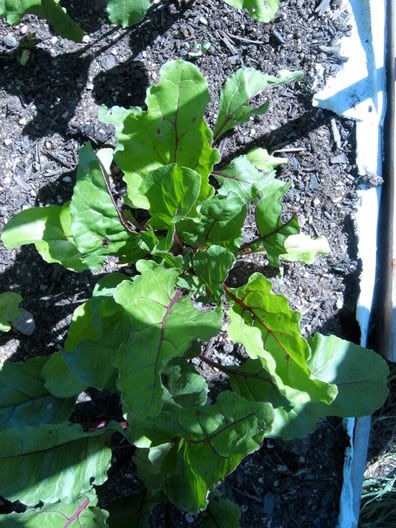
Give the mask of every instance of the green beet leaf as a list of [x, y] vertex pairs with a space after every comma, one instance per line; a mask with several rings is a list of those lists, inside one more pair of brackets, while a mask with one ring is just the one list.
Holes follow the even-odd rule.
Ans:
[[70, 528], [104, 528], [108, 526], [107, 522], [108, 514], [106, 511], [102, 510], [97, 507], [97, 498], [94, 492], [90, 492], [80, 498], [73, 504], [58, 503], [45, 506], [41, 508], [28, 509], [25, 513], [13, 513], [6, 515], [0, 515], [0, 526], [3, 528], [63, 528], [66, 526]]
[[259, 236], [254, 240], [243, 245], [242, 248], [248, 248], [253, 251], [260, 251], [260, 248], [265, 250], [271, 264], [275, 266], [279, 266], [279, 256], [286, 253], [285, 242], [287, 238], [299, 232], [299, 227], [297, 219], [293, 218], [284, 224], [281, 215], [282, 210], [281, 199], [290, 186], [290, 184], [274, 180], [274, 181], [266, 186], [262, 191], [263, 196], [256, 207], [256, 222], [259, 232]]
[[282, 259], [292, 262], [298, 261], [307, 264], [313, 264], [315, 260], [316, 255], [321, 254], [329, 254], [331, 251], [327, 239], [322, 236], [315, 239], [312, 239], [307, 235], [301, 233], [299, 234], [290, 236], [285, 240], [284, 245], [286, 253], [281, 255]]
[[57, 351], [52, 355], [44, 365], [40, 375], [44, 381], [44, 385], [47, 391], [58, 398], [70, 398], [79, 394], [87, 388], [87, 385], [78, 378], [68, 366], [65, 361], [63, 355], [63, 351]]
[[279, 406], [281, 404], [286, 407], [290, 405], [288, 401], [280, 392], [276, 384], [276, 379], [272, 377], [266, 368], [266, 362], [261, 358], [249, 359], [239, 366], [235, 367], [231, 366], [227, 368], [227, 373], [229, 377], [232, 389], [240, 395], [249, 400], [261, 402], [269, 402], [275, 406]]
[[107, 0], [108, 5], [107, 10], [110, 21], [114, 24], [119, 24], [123, 27], [131, 26], [142, 20], [151, 6], [151, 0]]
[[162, 410], [164, 391], [160, 373], [172, 358], [181, 357], [187, 350], [192, 342], [198, 338], [206, 340], [220, 332], [221, 314], [219, 310], [202, 312], [195, 308], [189, 298], [183, 296], [181, 291], [174, 288], [178, 277], [178, 270], [165, 268], [158, 266], [141, 268], [138, 262], [138, 269], [142, 274], [130, 281], [126, 281], [117, 288], [115, 299], [127, 312], [129, 317], [129, 339], [120, 348], [117, 355], [116, 362], [119, 372], [118, 384], [125, 407], [138, 417], [155, 416]]
[[219, 304], [223, 293], [223, 284], [225, 281], [230, 270], [234, 264], [235, 258], [233, 253], [221, 246], [213, 245], [206, 251], [199, 250], [193, 257], [193, 264], [195, 273], [200, 280], [204, 283], [209, 295], [209, 300], [213, 301]]
[[110, 297], [94, 297], [75, 310], [64, 348], [63, 358], [68, 366], [79, 380], [86, 385], [100, 390], [113, 388], [116, 375], [116, 370], [113, 364], [118, 348], [127, 340], [129, 329], [129, 320], [123, 308]]
[[286, 299], [282, 296], [273, 294], [271, 290], [271, 283], [259, 273], [255, 273], [249, 279], [248, 283], [240, 288], [233, 290], [226, 287], [227, 298], [232, 302], [232, 308], [228, 313], [230, 323], [228, 329], [229, 336], [234, 342], [244, 345], [247, 353], [253, 359], [261, 358], [265, 369], [274, 380], [281, 393], [291, 400], [300, 403], [315, 401], [328, 404], [333, 401], [337, 393], [337, 386], [312, 378], [308, 364], [311, 354], [309, 344], [300, 334], [299, 322], [301, 317], [299, 313], [290, 308]]
[[5, 17], [7, 22], [10, 24], [17, 24], [26, 13], [34, 7], [39, 6], [42, 2], [42, 0], [0, 0], [0, 16]]
[[193, 407], [205, 405], [209, 390], [206, 380], [196, 370], [192, 365], [184, 360], [177, 359], [169, 362], [162, 371], [162, 382], [169, 395], [169, 399], [165, 399], [164, 403], [164, 407], [168, 410], [175, 407]]
[[313, 376], [327, 383], [335, 384], [338, 388], [338, 395], [330, 405], [315, 405], [312, 412], [317, 415], [338, 416], [342, 417], [371, 415], [377, 409], [382, 406], [387, 396], [387, 379], [389, 372], [387, 364], [380, 355], [372, 351], [334, 336], [324, 336], [316, 333], [310, 340], [312, 351], [312, 357], [308, 363]]
[[289, 398], [285, 397], [278, 388], [277, 380], [271, 376], [266, 367], [268, 367], [264, 359], [249, 359], [242, 366], [234, 367], [227, 367], [227, 373], [229, 376], [232, 388], [235, 392], [249, 400], [267, 402], [272, 404], [274, 412], [274, 418], [271, 426], [271, 430], [266, 437], [277, 438], [281, 438], [287, 440], [294, 438], [303, 438], [312, 432], [315, 428], [318, 418], [308, 412], [309, 406], [304, 399], [303, 403], [299, 405], [299, 399], [296, 391], [285, 391]]
[[[215, 404], [208, 406], [190, 409], [180, 409], [161, 413], [158, 417], [147, 420], [143, 428], [147, 437], [161, 442], [161, 434], [173, 440], [173, 446], [163, 459], [161, 466], [161, 474], [164, 481], [164, 490], [168, 497], [176, 506], [185, 511], [195, 512], [205, 509], [207, 493], [237, 467], [243, 457], [259, 449], [265, 434], [270, 428], [273, 416], [270, 404], [251, 402], [227, 391], [220, 394]], [[176, 438], [180, 439], [176, 445]]]
[[161, 236], [157, 231], [157, 235], [150, 227], [150, 225], [148, 230], [141, 233], [140, 238], [139, 245], [142, 250], [151, 254], [157, 261], [160, 260], [169, 267], [177, 268], [181, 270], [184, 266], [184, 259], [182, 255], [175, 255], [170, 252], [174, 244], [175, 232], [175, 224], [171, 224], [168, 228], [165, 236]]
[[255, 148], [250, 151], [246, 156], [249, 161], [258, 169], [266, 173], [271, 172], [276, 168], [289, 162], [286, 158], [281, 158], [270, 155], [266, 149], [260, 148]]
[[60, 36], [73, 40], [76, 42], [81, 42], [84, 34], [80, 27], [70, 18], [65, 9], [62, 8], [58, 0], [0, 0], [0, 16], [4, 16], [9, 24], [17, 24], [25, 14], [31, 13], [46, 19], [49, 23]]
[[74, 398], [58, 399], [48, 392], [44, 384], [41, 372], [48, 359], [47, 357], [37, 357], [23, 362], [10, 362], [0, 365], [0, 430], [7, 428], [28, 425], [53, 424], [61, 422], [69, 418], [74, 406]]
[[108, 526], [111, 528], [150, 528], [150, 515], [155, 506], [160, 503], [160, 499], [158, 499], [146, 490], [142, 490], [142, 491], [131, 496], [116, 498], [109, 506], [109, 515]]
[[154, 495], [161, 495], [164, 484], [164, 480], [161, 471], [161, 466], [164, 459], [172, 447], [172, 443], [164, 443], [166, 444], [159, 445], [149, 448], [138, 448], [135, 453], [134, 460], [139, 478], [143, 481], [147, 489]]
[[112, 363], [117, 344], [115, 337], [109, 330], [113, 328], [120, 333], [118, 337], [122, 339], [122, 328], [125, 328], [126, 321], [123, 313], [119, 306], [114, 303], [113, 296], [118, 285], [129, 277], [119, 272], [106, 275], [96, 284], [93, 291], [93, 298], [75, 310], [66, 343], [66, 351], [59, 351], [52, 355], [44, 367], [42, 374], [45, 380], [45, 386], [53, 394], [58, 397], [68, 397], [78, 394], [86, 389], [88, 385], [101, 389], [106, 388], [112, 388], [116, 373]]
[[103, 430], [85, 434], [81, 426], [65, 423], [56, 425], [49, 425], [14, 427], [0, 431], [0, 440], [2, 448], [0, 454], [0, 461], [2, 470], [0, 476], [0, 494], [12, 502], [18, 500], [27, 505], [37, 505], [41, 500], [44, 504], [58, 502], [73, 503], [77, 501], [82, 493], [89, 491], [93, 485], [101, 485], [107, 478], [106, 473], [110, 466], [111, 458], [111, 451], [107, 446], [109, 436], [108, 431]]
[[234, 159], [228, 166], [221, 170], [215, 171], [212, 174], [221, 185], [219, 193], [221, 195], [228, 196], [233, 193], [238, 194], [243, 200], [246, 205], [253, 202], [256, 194], [255, 190], [260, 188], [266, 181], [265, 177], [246, 156], [241, 156]]
[[[289, 440], [306, 437], [310, 434], [315, 431], [319, 418], [312, 413], [310, 404], [297, 404], [292, 407], [285, 407], [281, 405], [278, 407], [274, 407], [274, 418], [270, 433], [266, 436], [269, 438], [280, 438], [284, 440]], [[327, 416], [326, 411], [324, 411], [323, 416]], [[325, 404], [323, 408], [327, 407]]]
[[198, 218], [199, 216], [195, 210], [195, 205], [200, 195], [201, 177], [198, 173], [190, 169], [176, 165], [167, 165], [149, 173], [145, 176], [141, 191], [147, 198], [150, 205], [149, 210], [151, 217], [150, 224], [153, 229], [167, 229], [171, 224], [175, 224], [180, 221], [186, 218]]
[[299, 405], [296, 400], [291, 399], [289, 407], [283, 406], [278, 401], [274, 406], [274, 419], [269, 437], [280, 437], [286, 440], [294, 438], [302, 438], [313, 431], [319, 418], [326, 416], [338, 416], [342, 417], [371, 415], [374, 411], [381, 407], [387, 396], [387, 376], [389, 371], [385, 361], [377, 353], [336, 337], [317, 334], [309, 340], [312, 350], [312, 357], [309, 363], [313, 376], [321, 380], [336, 385], [338, 393], [334, 401], [328, 405], [322, 403], [312, 402]]
[[246, 206], [242, 197], [237, 194], [233, 194], [227, 197], [225, 196], [215, 196], [203, 202], [200, 208], [201, 219], [198, 224], [191, 220], [186, 220], [179, 223], [177, 227], [177, 232], [180, 237], [185, 243], [194, 247], [201, 246], [219, 245], [231, 250], [236, 248], [240, 244], [242, 229], [247, 213]]
[[38, 252], [46, 262], [53, 263], [58, 263], [71, 270], [80, 272], [90, 268], [84, 261], [84, 256], [78, 250], [73, 240], [71, 230], [71, 220], [69, 204], [65, 204], [61, 207], [52, 205], [47, 207], [27, 209], [14, 216], [5, 226], [2, 233], [2, 241], [7, 249], [12, 249], [29, 244], [34, 244]]
[[113, 125], [115, 128], [116, 138], [118, 138], [119, 134], [122, 130], [125, 119], [132, 113], [137, 114], [141, 114], [143, 110], [139, 107], [133, 107], [127, 108], [116, 106], [109, 108], [103, 104], [98, 111], [98, 118], [101, 122]]
[[0, 295], [0, 332], [8, 332], [11, 328], [11, 324], [23, 311], [18, 307], [22, 301], [22, 296], [14, 292], [2, 292]]
[[242, 68], [229, 77], [221, 91], [219, 107], [219, 115], [215, 126], [214, 135], [215, 142], [223, 135], [238, 124], [247, 122], [251, 116], [265, 113], [268, 109], [268, 104], [267, 102], [257, 107], [250, 106], [250, 100], [261, 93], [268, 88], [300, 79], [303, 75], [302, 72], [293, 72], [283, 71], [279, 72], [279, 77], [265, 74], [253, 68]]
[[85, 259], [91, 269], [99, 268], [108, 254], [116, 254], [130, 244], [137, 245], [137, 238], [133, 239], [124, 226], [122, 220], [113, 200], [109, 193], [106, 181], [105, 168], [94, 153], [88, 143], [80, 151], [80, 157], [77, 175], [77, 180], [70, 205], [72, 220], [72, 231], [75, 243], [79, 251], [87, 255]]
[[207, 511], [205, 513], [199, 528], [239, 528], [241, 515], [239, 507], [235, 503], [223, 497], [218, 493], [214, 492], [210, 495]]
[[159, 84], [148, 88], [146, 100], [147, 110], [138, 115], [132, 112], [125, 120], [123, 129], [120, 134], [116, 162], [125, 174], [128, 185], [129, 202], [135, 207], [149, 208], [148, 200], [138, 191], [142, 180], [148, 173], [164, 165], [176, 164], [194, 170], [201, 175], [200, 201], [212, 194], [212, 189], [208, 182], [208, 176], [214, 166], [219, 160], [219, 152], [211, 147], [212, 134], [203, 120], [204, 112], [209, 99], [207, 82], [196, 67], [190, 63], [179, 60], [169, 62], [162, 67]]
[[274, 17], [278, 9], [279, 5], [279, 0], [224, 0], [227, 4], [235, 8], [240, 9], [246, 9], [253, 18], [261, 22], [270, 22]]
[[[50, 26], [54, 29], [56, 33], [63, 37], [77, 42], [81, 42], [84, 36], [84, 32], [82, 30], [69, 16], [64, 8], [60, 5], [59, 0], [41, 0], [40, 4], [30, 10], [30, 12], [47, 20]], [[6, 3], [9, 0], [5, 0]], [[20, 1], [16, 2], [20, 4]]]
[[113, 297], [118, 285], [130, 277], [120, 272], [115, 272], [106, 275], [96, 284], [93, 290], [92, 297]]

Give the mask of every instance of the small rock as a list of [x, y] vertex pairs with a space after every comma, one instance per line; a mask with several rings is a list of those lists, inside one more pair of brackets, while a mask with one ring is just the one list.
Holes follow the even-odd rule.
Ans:
[[109, 71], [117, 65], [117, 61], [113, 55], [105, 55], [99, 59], [99, 62], [101, 66], [105, 71]]
[[12, 139], [8, 138], [7, 137], [4, 141], [4, 143], [7, 147], [8, 146], [12, 144]]
[[264, 496], [263, 507], [263, 513], [266, 515], [272, 515], [274, 508], [274, 496], [272, 493], [268, 493]]
[[35, 322], [33, 316], [29, 311], [23, 310], [21, 315], [16, 319], [12, 323], [14, 328], [18, 331], [24, 335], [28, 336], [32, 335], [36, 327]]
[[28, 27], [27, 25], [23, 25], [20, 29], [20, 33], [23, 35], [25, 35], [28, 31]]
[[3, 42], [6, 47], [11, 48], [15, 48], [18, 46], [18, 42], [16, 38], [14, 36], [10, 35], [6, 35], [3, 39]]
[[348, 163], [348, 159], [346, 155], [347, 154], [341, 153], [343, 154], [340, 154], [331, 158], [330, 161], [331, 164], [346, 164]]
[[233, 351], [234, 347], [231, 343], [227, 342], [226, 342], [223, 347], [224, 352], [227, 354], [231, 354]]
[[285, 465], [278, 465], [277, 467], [277, 471], [280, 473], [287, 473], [289, 472], [289, 468]]
[[90, 39], [89, 35], [84, 35], [83, 39], [82, 37], [82, 42], [87, 44], [90, 43]]
[[320, 201], [318, 198], [315, 198], [313, 201], [313, 205], [316, 207], [320, 205], [321, 202]]
[[343, 306], [344, 302], [343, 304], [343, 300], [342, 298], [338, 298], [336, 301], [336, 308], [339, 310], [341, 310]]
[[65, 183], [71, 183], [72, 179], [70, 176], [66, 176], [62, 178], [62, 181]]
[[315, 191], [319, 186], [319, 182], [317, 177], [315, 176], [317, 175], [311, 175], [309, 185], [309, 189], [313, 191]]
[[208, 22], [206, 18], [205, 17], [201, 17], [200, 16], [199, 21], [202, 25], [206, 25], [207, 27], [208, 23]]

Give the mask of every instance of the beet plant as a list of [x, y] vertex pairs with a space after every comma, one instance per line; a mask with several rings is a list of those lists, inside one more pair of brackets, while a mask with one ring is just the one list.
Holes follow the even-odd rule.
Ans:
[[[62, 6], [61, 0], [0, 0], [0, 17], [4, 17], [10, 25], [18, 23], [25, 14], [33, 14], [46, 19], [55, 32], [63, 37], [80, 43], [84, 35], [83, 31], [71, 18]], [[151, 0], [107, 0], [107, 11], [110, 22], [114, 24], [119, 24], [124, 27], [133, 26], [142, 20], [155, 2]], [[279, 5], [279, 0], [223, 0], [231, 6], [240, 9], [246, 9], [254, 19], [263, 22], [268, 22], [274, 17]]]
[[[308, 340], [300, 334], [300, 314], [290, 307], [285, 297], [273, 293], [269, 279], [256, 272], [241, 287], [232, 287], [228, 277], [236, 261], [248, 253], [265, 254], [272, 266], [278, 266], [281, 259], [312, 261], [318, 251], [327, 251], [326, 241], [301, 236], [297, 218], [282, 221], [281, 200], [291, 184], [276, 179], [275, 168], [284, 162], [259, 147], [224, 164], [216, 144], [235, 127], [268, 110], [268, 101], [254, 106], [252, 99], [278, 84], [299, 80], [301, 73], [280, 72], [279, 76], [269, 76], [252, 68], [240, 69], [227, 80], [221, 92], [217, 120], [213, 132], [203, 118], [209, 99], [207, 82], [195, 66], [179, 60], [167, 63], [162, 69], [159, 83], [147, 89], [146, 108], [103, 109], [101, 119], [116, 125], [117, 147], [94, 152], [89, 143], [81, 149], [76, 183], [70, 203], [24, 210], [9, 221], [2, 233], [3, 244], [10, 249], [33, 243], [43, 259], [77, 272], [101, 268], [110, 255], [120, 263], [119, 271], [105, 275], [96, 285], [92, 298], [76, 309], [63, 349], [48, 357], [33, 358], [23, 363], [6, 363], [0, 373], [0, 423], [1, 457], [0, 495], [28, 506], [27, 512], [0, 516], [2, 527], [20, 526], [148, 526], [151, 512], [158, 503], [173, 504], [184, 512], [199, 513], [200, 526], [238, 526], [239, 512], [235, 505], [220, 496], [217, 487], [245, 456], [259, 449], [266, 437], [295, 438], [311, 433], [321, 416], [366, 416], [382, 405], [386, 395], [387, 365], [376, 353], [334, 336], [315, 335]], [[116, 439], [133, 446], [134, 461], [142, 486], [135, 494], [109, 506], [110, 514], [98, 507], [94, 488], [106, 480]], [[102, 424], [68, 423], [80, 393], [94, 389], [119, 394], [122, 410], [118, 421], [104, 420]], [[242, 355], [229, 354], [228, 362], [217, 362], [206, 343], [223, 331], [243, 351]], [[248, 211], [254, 211], [257, 233], [250, 241], [243, 231]], [[127, 188], [124, 197], [114, 191], [113, 168], [121, 170]], [[226, 390], [208, 386], [205, 373], [222, 372]]]

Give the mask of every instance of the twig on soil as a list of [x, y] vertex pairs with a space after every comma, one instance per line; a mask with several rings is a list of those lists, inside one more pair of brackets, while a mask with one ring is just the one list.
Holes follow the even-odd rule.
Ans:
[[73, 167], [67, 160], [60, 156], [48, 150], [45, 150], [45, 155], [46, 155], [54, 160], [58, 162], [62, 165], [68, 169], [72, 169]]
[[250, 39], [243, 37], [238, 36], [233, 34], [228, 34], [230, 33], [226, 34], [232, 39], [234, 39], [243, 42], [259, 45], [264, 45], [264, 42]]
[[229, 39], [227, 35], [224, 31], [220, 30], [216, 31], [218, 38], [223, 42], [230, 52], [234, 54], [234, 55], [238, 55], [238, 51], [233, 45]]
[[333, 136], [334, 141], [338, 149], [342, 148], [341, 147], [341, 138], [340, 133], [337, 126], [336, 122], [334, 118], [333, 117], [330, 121], [332, 134]]
[[278, 149], [273, 151], [272, 154], [281, 153], [292, 153], [303, 152], [307, 150], [306, 148], [302, 147], [296, 147], [294, 148], [286, 148]]

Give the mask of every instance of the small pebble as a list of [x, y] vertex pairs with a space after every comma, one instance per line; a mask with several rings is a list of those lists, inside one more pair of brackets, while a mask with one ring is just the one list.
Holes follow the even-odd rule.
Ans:
[[65, 183], [69, 183], [73, 180], [72, 179], [70, 176], [66, 176], [62, 178], [62, 181]]
[[338, 310], [342, 309], [344, 302], [343, 304], [343, 300], [342, 298], [338, 298], [336, 302], [336, 307]]
[[11, 48], [15, 48], [18, 46], [18, 42], [16, 38], [14, 36], [10, 35], [6, 35], [3, 39], [3, 42], [6, 47]]
[[208, 25], [208, 22], [206, 18], [205, 17], [201, 17], [200, 16], [199, 21], [202, 25]]
[[21, 315], [16, 319], [12, 323], [14, 328], [18, 331], [24, 335], [28, 336], [32, 335], [36, 327], [35, 322], [33, 316], [29, 311], [23, 310]]
[[98, 61], [103, 69], [106, 71], [108, 71], [115, 67], [117, 65], [117, 61], [113, 55], [106, 55], [102, 57], [98, 60]]
[[315, 198], [313, 201], [313, 205], [315, 206], [319, 206], [321, 202], [320, 201], [318, 198]]

